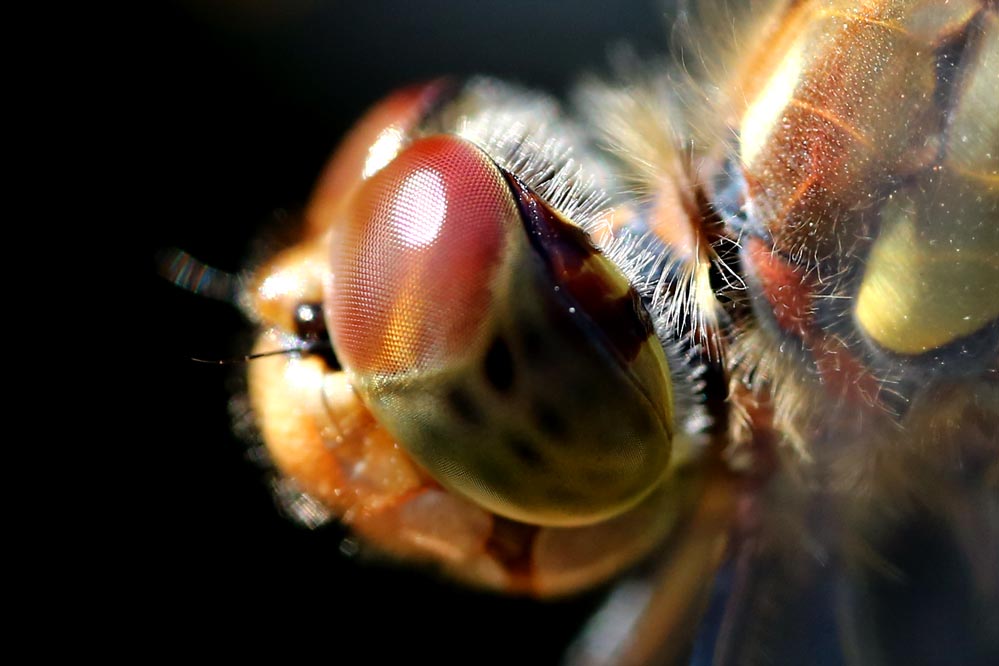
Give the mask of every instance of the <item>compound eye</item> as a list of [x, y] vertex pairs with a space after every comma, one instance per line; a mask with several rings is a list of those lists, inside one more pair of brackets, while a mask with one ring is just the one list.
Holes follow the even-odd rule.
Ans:
[[358, 121], [337, 149], [323, 170], [305, 212], [303, 234], [308, 241], [281, 251], [255, 271], [252, 286], [247, 290], [253, 310], [260, 320], [283, 330], [301, 332], [297, 317], [301, 303], [318, 303], [321, 299], [321, 285], [327, 266], [326, 232], [332, 227], [337, 227], [352, 204], [353, 196], [363, 182], [389, 163], [402, 151], [433, 108], [444, 100], [453, 89], [448, 80], [440, 79], [398, 90], [379, 102]]
[[434, 372], [465, 352], [484, 334], [491, 287], [501, 258], [505, 233], [517, 220], [516, 207], [498, 170], [477, 150], [460, 140], [441, 136], [417, 142], [363, 189], [345, 223], [333, 231], [330, 318], [335, 324], [335, 344], [349, 353], [351, 369], [360, 375], [385, 377]]
[[570, 525], [593, 523], [630, 508], [655, 488], [667, 467], [672, 439], [672, 401], [666, 357], [633, 290], [617, 269], [590, 245], [586, 237], [474, 145], [457, 137], [440, 135], [416, 141], [361, 187], [345, 220], [333, 230], [330, 271], [325, 291], [326, 316], [337, 355], [372, 412], [406, 450], [442, 484], [501, 515], [533, 524]]
[[323, 233], [350, 200], [351, 196], [361, 183], [389, 163], [408, 143], [413, 131], [451, 89], [451, 84], [444, 78], [425, 83], [417, 84], [397, 90], [374, 106], [354, 125], [323, 170], [311, 198], [305, 217], [311, 232]]

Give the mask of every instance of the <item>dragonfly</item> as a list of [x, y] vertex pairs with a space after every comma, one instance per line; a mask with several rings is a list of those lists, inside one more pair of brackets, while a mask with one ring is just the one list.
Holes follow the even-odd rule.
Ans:
[[736, 7], [704, 5], [679, 15], [675, 64], [663, 68], [623, 61], [613, 78], [584, 81], [567, 106], [548, 95], [493, 78], [435, 79], [393, 91], [361, 117], [324, 170], [292, 238], [232, 283], [177, 255], [176, 281], [229, 290], [258, 326], [241, 418], [256, 429], [276, 474], [275, 491], [289, 512], [308, 525], [341, 520], [361, 548], [443, 571], [445, 576], [500, 594], [561, 597], [620, 580], [569, 653], [571, 663], [990, 663], [997, 650], [999, 519], [999, 325], [994, 286], [999, 276], [997, 9], [991, 2], [775, 2]]

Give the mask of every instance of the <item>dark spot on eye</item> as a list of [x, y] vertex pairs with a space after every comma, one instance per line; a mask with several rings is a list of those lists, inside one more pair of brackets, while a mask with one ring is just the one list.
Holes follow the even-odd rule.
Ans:
[[545, 360], [544, 344], [542, 336], [537, 329], [529, 325], [524, 325], [520, 338], [521, 348], [524, 358], [533, 365]]
[[458, 385], [448, 390], [446, 397], [447, 402], [454, 413], [463, 421], [471, 425], [481, 425], [482, 421], [482, 416], [473, 396], [466, 390]]
[[606, 282], [603, 276], [592, 273], [583, 273], [566, 283], [567, 289], [579, 307], [597, 327], [606, 338], [613, 350], [618, 353], [623, 360], [630, 362], [635, 359], [647, 340], [654, 335], [654, 325], [637, 291], [631, 287], [623, 296], [615, 296], [612, 286]]
[[314, 354], [322, 358], [329, 369], [337, 371], [342, 369], [330, 339], [321, 304], [317, 303], [299, 303], [295, 309], [294, 317], [295, 335], [306, 343], [308, 353]]
[[602, 271], [586, 271], [582, 269], [592, 257], [600, 254], [584, 231], [563, 219], [545, 202], [513, 175], [504, 173], [517, 201], [528, 238], [550, 273], [553, 283], [562, 289], [566, 307], [585, 315], [602, 334], [612, 350], [628, 363], [635, 359], [649, 338], [654, 335], [654, 325], [636, 290], [631, 287], [624, 296], [617, 296], [618, 288]]
[[536, 425], [541, 432], [550, 437], [556, 439], [563, 439], [568, 433], [568, 425], [558, 410], [547, 404], [539, 401], [534, 404], [533, 411], [534, 420]]
[[652, 433], [654, 429], [654, 423], [648, 411], [649, 410], [639, 408], [635, 410], [634, 416], [631, 422], [635, 433], [638, 435], [647, 435]]
[[565, 221], [549, 204], [528, 188], [519, 178], [508, 172], [503, 173], [517, 201], [528, 238], [532, 245], [556, 275], [574, 274], [580, 271], [587, 259], [599, 252], [592, 244], [586, 233], [578, 227]]
[[532, 442], [517, 435], [512, 435], [508, 437], [508, 444], [511, 450], [518, 460], [526, 466], [536, 469], [544, 467], [545, 463], [536, 446]]
[[497, 337], [492, 343], [487, 352], [484, 363], [484, 371], [487, 381], [493, 388], [502, 393], [508, 392], [513, 387], [514, 376], [513, 360], [507, 343], [503, 338]]

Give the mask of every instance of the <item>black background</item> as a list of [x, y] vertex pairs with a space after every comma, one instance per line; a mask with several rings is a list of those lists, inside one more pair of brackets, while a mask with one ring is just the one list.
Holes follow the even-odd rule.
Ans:
[[338, 550], [344, 534], [337, 527], [310, 532], [283, 517], [271, 499], [265, 471], [251, 461], [245, 444], [232, 435], [226, 405], [240, 369], [193, 364], [189, 357], [226, 358], [246, 351], [252, 333], [234, 308], [178, 290], [156, 276], [156, 252], [176, 246], [225, 271], [239, 270], [261, 230], [273, 229], [283, 213], [294, 216], [306, 200], [313, 181], [340, 136], [369, 105], [398, 86], [442, 74], [489, 73], [564, 95], [578, 74], [604, 70], [609, 48], [627, 42], [644, 54], [664, 51], [668, 20], [654, 0], [627, 2], [385, 2], [244, 2], [230, 1], [176, 3], [152, 8], [144, 22], [131, 28], [136, 50], [116, 54], [130, 70], [123, 92], [134, 84], [148, 106], [130, 146], [141, 158], [125, 165], [137, 182], [134, 217], [149, 233], [142, 309], [149, 315], [148, 347], [139, 364], [150, 363], [153, 389], [142, 416], [150, 425], [129, 445], [142, 452], [128, 473], [138, 486], [123, 500], [138, 512], [123, 529], [141, 533], [145, 566], [136, 582], [161, 634], [164, 649], [188, 651], [203, 637], [216, 646], [252, 646], [275, 639], [291, 651], [320, 646], [332, 663], [431, 660], [437, 663], [554, 662], [601, 597], [601, 591], [573, 600], [543, 603], [473, 593], [419, 572], [349, 559]]

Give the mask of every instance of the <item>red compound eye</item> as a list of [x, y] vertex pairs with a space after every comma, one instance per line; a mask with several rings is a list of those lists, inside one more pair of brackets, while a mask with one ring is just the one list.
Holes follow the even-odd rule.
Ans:
[[325, 168], [316, 186], [305, 215], [311, 233], [322, 234], [341, 217], [340, 212], [350, 203], [352, 195], [363, 182], [387, 164], [406, 146], [413, 131], [426, 116], [429, 110], [448, 94], [451, 85], [444, 79], [402, 88], [385, 98], [363, 116], [344, 139]]
[[491, 286], [509, 233], [520, 224], [515, 204], [499, 170], [478, 148], [456, 137], [440, 135], [415, 142], [361, 187], [343, 224], [336, 227], [332, 241], [331, 272], [326, 298], [327, 317], [337, 353], [347, 368], [361, 377], [433, 372], [451, 365], [480, 343], [491, 302]]

